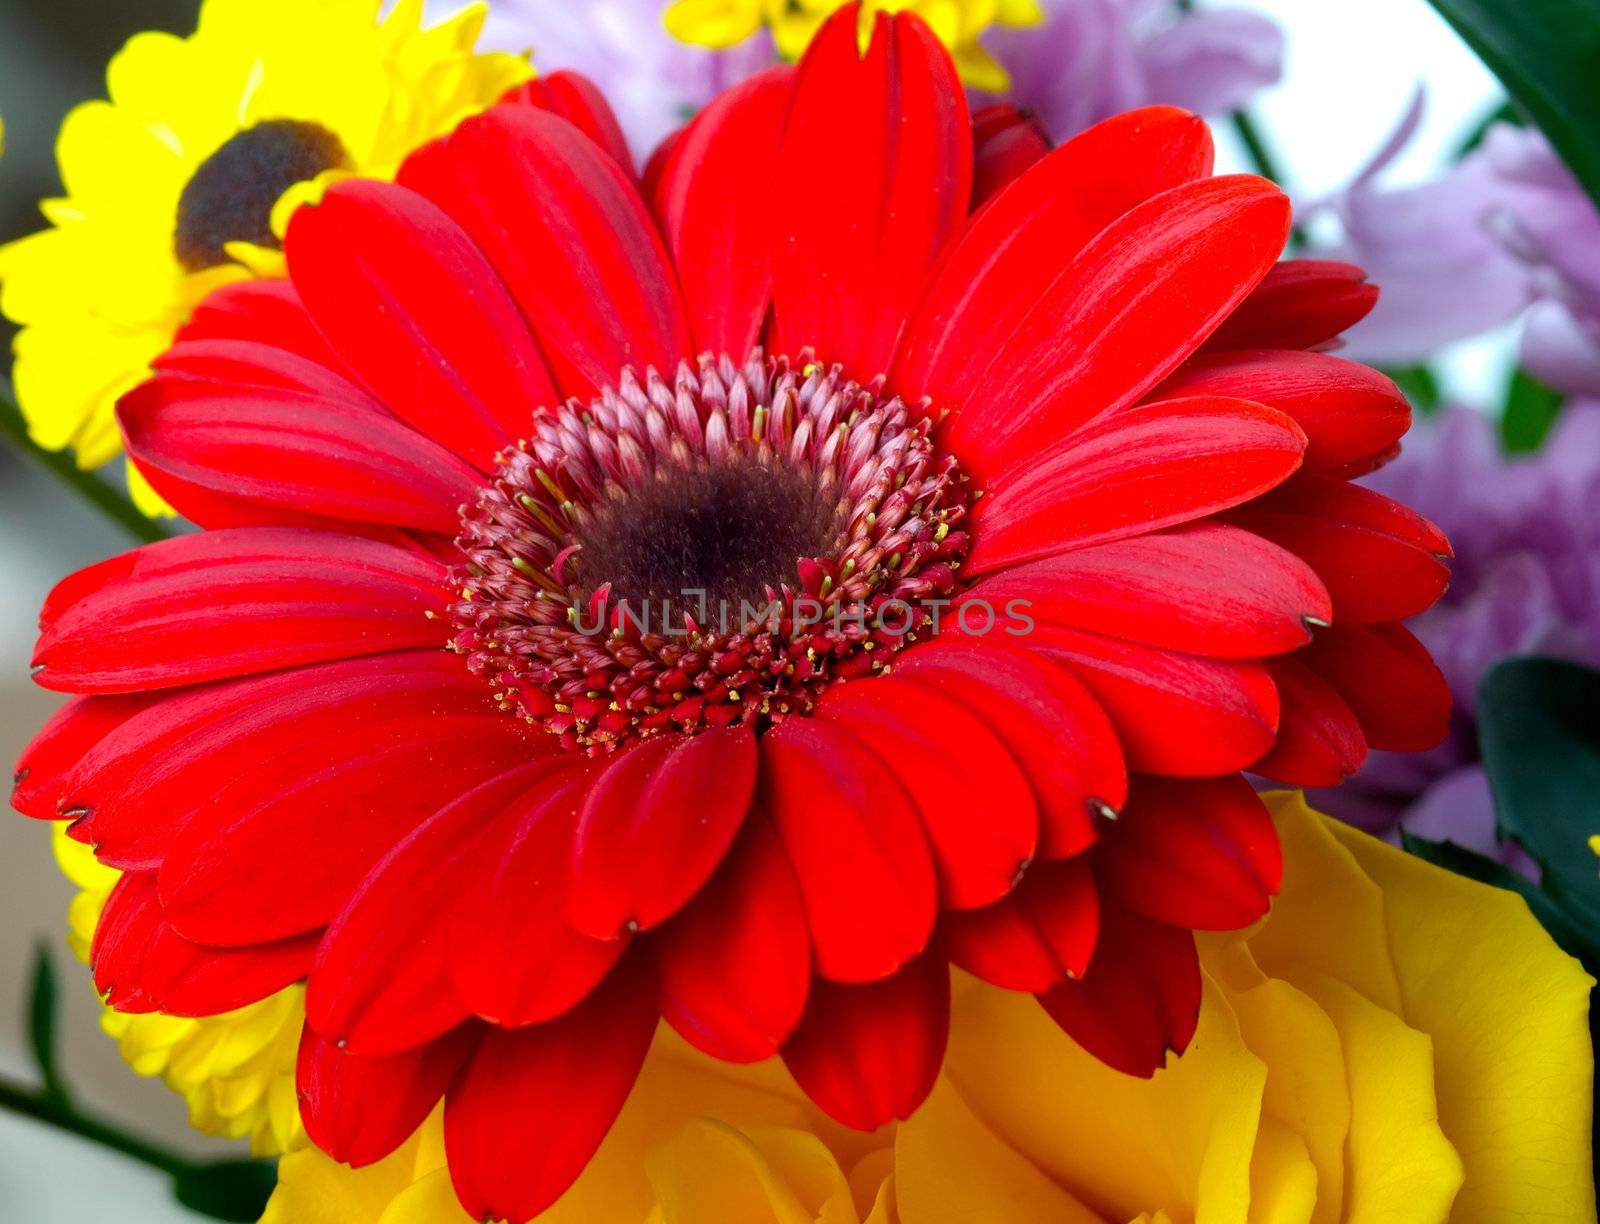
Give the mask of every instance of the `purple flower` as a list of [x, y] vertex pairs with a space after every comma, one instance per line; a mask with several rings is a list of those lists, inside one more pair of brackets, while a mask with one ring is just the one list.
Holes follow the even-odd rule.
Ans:
[[1033, 110], [1054, 140], [1064, 140], [1096, 122], [1134, 107], [1156, 103], [1177, 105], [1204, 114], [1222, 114], [1239, 106], [1256, 90], [1281, 79], [1285, 40], [1279, 27], [1264, 16], [1224, 7], [1183, 13], [1172, 0], [1042, 0], [1048, 18], [1041, 28], [991, 31], [983, 42], [1013, 77], [1012, 102]]
[[[1254, 91], [1281, 78], [1284, 46], [1281, 29], [1266, 17], [1226, 7], [1181, 13], [1174, 0], [1043, 0], [1049, 17], [1042, 28], [992, 30], [983, 41], [1013, 76], [1015, 88], [1009, 100], [1034, 110], [1051, 136], [1060, 142], [1106, 117], [1143, 104], [1168, 103], [1206, 114], [1219, 114], [1237, 107]], [[493, 0], [484, 42], [491, 47], [519, 51], [531, 48], [542, 71], [571, 68], [591, 77], [611, 99], [637, 156], [643, 160], [662, 138], [727, 86], [776, 62], [776, 50], [765, 32], [730, 51], [718, 52], [677, 42], [661, 24], [666, 0]]]
[[1374, 363], [1408, 364], [1426, 360], [1445, 344], [1472, 336], [1526, 314], [1522, 360], [1534, 375], [1570, 394], [1600, 396], [1600, 213], [1540, 132], [1507, 124], [1493, 127], [1480, 147], [1433, 180], [1416, 187], [1384, 190], [1375, 180], [1405, 144], [1420, 120], [1420, 97], [1384, 149], [1342, 194], [1309, 210], [1332, 209], [1343, 223], [1344, 242], [1327, 254], [1363, 265], [1384, 293], [1372, 315], [1348, 334], [1348, 355]]
[[1477, 752], [1475, 709], [1478, 684], [1491, 665], [1506, 656], [1544, 653], [1600, 666], [1600, 472], [1600, 401], [1569, 406], [1540, 454], [1526, 457], [1503, 457], [1491, 421], [1468, 409], [1451, 410], [1430, 430], [1418, 430], [1399, 459], [1367, 480], [1372, 486], [1403, 499], [1445, 529], [1457, 551], [1450, 590], [1439, 605], [1410, 624], [1443, 670], [1456, 699], [1452, 737], [1441, 747], [1424, 754], [1373, 753], [1367, 765], [1340, 788], [1318, 793], [1313, 799], [1325, 809], [1371, 831], [1392, 834], [1398, 826], [1433, 840], [1450, 840], [1525, 867], [1528, 860], [1514, 847], [1496, 846], [1492, 803]]
[[727, 52], [684, 44], [670, 35], [661, 21], [667, 0], [494, 0], [483, 40], [488, 47], [516, 51], [532, 50], [539, 70], [575, 69], [597, 83], [614, 107], [636, 157], [643, 162], [664, 137], [730, 85], [774, 63], [776, 56], [769, 37], [764, 33]]

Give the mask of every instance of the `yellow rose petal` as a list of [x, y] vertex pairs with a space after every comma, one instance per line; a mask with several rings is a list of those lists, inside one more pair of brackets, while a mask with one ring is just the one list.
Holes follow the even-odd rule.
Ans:
[[1593, 1054], [1587, 1021], [1591, 977], [1552, 942], [1517, 894], [1469, 881], [1331, 821], [1330, 832], [1384, 891], [1391, 951], [1399, 974], [1406, 1020], [1432, 1036], [1441, 1125], [1465, 1163], [1465, 1179], [1451, 1224], [1593, 1220], [1592, 1113]]
[[917, 1224], [1101, 1224], [1103, 1219], [980, 1121], [948, 1081], [943, 1079], [923, 1108], [902, 1126], [896, 1145], [897, 1199], [903, 1220]]
[[1097, 1208], [1130, 1218], [1144, 1211], [1164, 1208], [1193, 1214], [1196, 1224], [1236, 1224], [1248, 1208], [1250, 1164], [1267, 1068], [1246, 1048], [1232, 1014], [1217, 988], [1209, 982], [1190, 1056], [1172, 1061], [1148, 1081], [1110, 1070], [1066, 1038], [1030, 996], [973, 988], [960, 993], [946, 1073], [971, 1109], [997, 1136], [1071, 1191], [1092, 1187]]

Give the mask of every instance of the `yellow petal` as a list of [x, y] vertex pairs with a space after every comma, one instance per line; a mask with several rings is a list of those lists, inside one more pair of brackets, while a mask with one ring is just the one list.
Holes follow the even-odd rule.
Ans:
[[681, 41], [717, 49], [729, 48], [752, 36], [761, 24], [760, 0], [678, 0], [665, 11], [663, 21], [668, 31]]
[[1462, 1161], [1438, 1124], [1434, 1047], [1427, 1034], [1409, 1027], [1401, 1017], [1376, 1005], [1344, 983], [1309, 974], [1296, 983], [1323, 1008], [1339, 1032], [1347, 1075], [1351, 1117], [1347, 1148], [1346, 1186], [1349, 1203], [1369, 1218], [1403, 1220], [1411, 1224], [1446, 1224], [1462, 1180]]
[[964, 985], [957, 995], [946, 1074], [977, 1117], [1052, 1179], [1071, 1190], [1092, 1188], [1096, 1204], [1129, 1219], [1144, 1211], [1167, 1208], [1200, 1224], [1237, 1224], [1248, 1208], [1250, 1164], [1266, 1075], [1265, 1066], [1247, 1049], [1219, 989], [1208, 983], [1192, 1052], [1145, 1081], [1110, 1070], [1068, 1039], [1030, 997]]
[[401, 1192], [382, 1212], [380, 1217], [352, 1217], [350, 1224], [372, 1218], [379, 1224], [480, 1224], [471, 1218], [461, 1206], [447, 1170], [440, 1168], [428, 1174]]
[[1451, 1224], [1594, 1219], [1591, 1137], [1593, 1062], [1587, 1019], [1591, 978], [1553, 943], [1517, 895], [1459, 877], [1331, 821], [1330, 832], [1385, 892], [1389, 943], [1400, 977], [1406, 1019], [1433, 1037], [1441, 1125], [1465, 1163], [1465, 1179]]
[[1311, 1224], [1317, 1205], [1319, 1181], [1318, 1172], [1301, 1137], [1281, 1122], [1269, 1118], [1263, 1120], [1252, 1163], [1249, 1224]]
[[104, 897], [108, 895], [120, 877], [120, 872], [99, 862], [91, 846], [73, 839], [68, 835], [69, 823], [55, 822], [50, 825], [53, 852], [59, 868], [69, 881], [81, 889]]
[[927, 1103], [899, 1130], [895, 1148], [896, 1172], [895, 1196], [904, 1224], [1065, 1224], [1100, 1224], [1103, 1219], [977, 1118], [948, 1080], [942, 1078]]
[[368, 1168], [354, 1170], [336, 1163], [312, 1147], [288, 1154], [280, 1160], [278, 1185], [268, 1204], [259, 1224], [362, 1224], [379, 1221], [388, 1205], [411, 1184], [415, 1142], [413, 1138], [392, 1154]]
[[1273, 904], [1270, 920], [1249, 938], [1252, 955], [1267, 974], [1294, 980], [1296, 974], [1307, 969], [1346, 983], [1380, 1007], [1397, 1012], [1402, 998], [1392, 959], [1382, 954], [1389, 941], [1383, 892], [1352, 855], [1326, 834], [1324, 819], [1309, 809], [1298, 792], [1279, 792], [1265, 796], [1277, 822], [1286, 862], [1306, 880], [1315, 880], [1315, 887], [1296, 887], [1292, 878]]
[[[665, 1224], [694, 1224], [714, 1220], [738, 1221], [742, 1224], [816, 1224], [816, 1210], [806, 1204], [750, 1137], [726, 1124], [708, 1120], [689, 1124], [679, 1135], [653, 1149], [645, 1160]], [[798, 1174], [804, 1181], [831, 1180], [835, 1189], [845, 1189], [845, 1180], [832, 1156], [815, 1136], [795, 1132], [794, 1148], [786, 1153], [791, 1174]], [[809, 1151], [797, 1150], [809, 1144]]]
[[[1343, 1219], [1344, 1161], [1350, 1114], [1345, 1062], [1339, 1034], [1331, 1019], [1315, 1001], [1286, 981], [1266, 977], [1256, 965], [1246, 944], [1234, 936], [1206, 938], [1202, 943], [1204, 965], [1223, 985], [1246, 1045], [1268, 1065], [1263, 1107], [1268, 1120], [1293, 1132], [1304, 1147], [1317, 1175], [1315, 1224], [1334, 1224]], [[1293, 859], [1296, 876], [1301, 876], [1299, 859]]]
[[176, 512], [154, 488], [130, 460], [126, 466], [126, 473], [129, 496], [141, 513], [151, 518], [168, 518], [176, 516]]

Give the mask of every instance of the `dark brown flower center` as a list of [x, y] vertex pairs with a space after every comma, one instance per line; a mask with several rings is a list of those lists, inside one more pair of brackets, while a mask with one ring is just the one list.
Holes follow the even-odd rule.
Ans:
[[671, 383], [652, 373], [642, 382], [630, 372], [593, 404], [573, 403], [536, 417], [533, 437], [505, 456], [491, 486], [463, 516], [461, 600], [452, 607], [456, 647], [494, 685], [505, 708], [546, 726], [572, 749], [600, 753], [634, 737], [741, 722], [759, 727], [809, 709], [829, 683], [878, 670], [926, 627], [929, 601], [951, 594], [964, 550], [968, 493], [953, 460], [935, 449], [926, 415], [809, 361], [799, 369], [756, 352], [742, 368], [726, 358], [681, 366]]
[[230, 262], [225, 245], [239, 241], [274, 247], [279, 244], [271, 228], [271, 214], [279, 198], [296, 183], [313, 179], [326, 170], [352, 168], [349, 155], [336, 135], [313, 122], [272, 119], [235, 134], [200, 165], [180, 195], [173, 248], [179, 260], [191, 273]]
[[796, 565], [806, 558], [826, 555], [839, 549], [847, 504], [836, 485], [824, 485], [813, 468], [741, 448], [718, 460], [660, 466], [643, 486], [604, 501], [573, 535], [580, 549], [572, 562], [580, 587], [592, 591], [609, 584], [611, 600], [640, 607], [697, 600], [715, 609], [756, 603], [795, 579]]

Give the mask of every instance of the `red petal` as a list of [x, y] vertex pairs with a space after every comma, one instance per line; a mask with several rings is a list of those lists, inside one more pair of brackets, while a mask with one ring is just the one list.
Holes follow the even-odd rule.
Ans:
[[403, 165], [399, 181], [436, 201], [459, 222], [492, 262], [532, 328], [562, 394], [587, 398], [615, 382], [624, 367], [672, 369], [693, 350], [689, 329], [665, 247], [626, 171], [570, 123], [536, 107], [498, 107], [464, 122], [451, 137]]
[[1049, 154], [1052, 147], [1048, 135], [1031, 114], [1008, 104], [986, 107], [973, 115], [974, 162], [973, 209], [977, 208], [1021, 176]]
[[550, 768], [545, 762], [519, 767], [476, 788], [430, 817], [384, 856], [361, 881], [324, 936], [308, 986], [306, 1016], [319, 1033], [363, 1055], [387, 1055], [428, 1042], [464, 1022], [470, 1013], [450, 988], [444, 925], [439, 919], [463, 885], [459, 866], [486, 831], [485, 823], [531, 783], [533, 773]]
[[811, 978], [811, 951], [803, 901], [793, 869], [766, 815], [754, 812], [718, 874], [674, 921], [663, 927], [652, 942], [660, 982], [662, 1015], [693, 1045], [715, 1058], [740, 1063], [761, 1061], [776, 1054], [798, 1024], [806, 1004]]
[[996, 608], [1010, 606], [1032, 618], [1209, 657], [1257, 657], [1295, 650], [1310, 641], [1309, 623], [1330, 623], [1332, 613], [1327, 592], [1313, 572], [1294, 555], [1246, 531], [1210, 522], [1082, 549], [1012, 568], [979, 582], [966, 593], [962, 602], [983, 601]]
[[815, 982], [803, 1022], [783, 1048], [783, 1060], [800, 1087], [828, 1115], [845, 1126], [868, 1132], [890, 1121], [909, 1118], [931, 1091], [944, 1058], [950, 1022], [950, 972], [941, 956], [921, 956], [889, 979], [865, 985], [845, 985], [821, 981]]
[[1029, 782], [1002, 741], [987, 729], [980, 718], [934, 688], [888, 677], [835, 686], [822, 698], [816, 717], [843, 729], [875, 755], [899, 781], [919, 811], [938, 875], [941, 905], [965, 910], [990, 904], [1008, 893], [1036, 852], [1039, 822]]
[[262, 762], [219, 790], [178, 835], [163, 860], [160, 878], [163, 905], [175, 926], [187, 936], [224, 947], [265, 942], [329, 924], [344, 907], [354, 890], [386, 853], [435, 812], [471, 789], [529, 759], [540, 747], [514, 721], [485, 702], [482, 710], [465, 710], [448, 694], [432, 702], [416, 701], [390, 717]]
[[1205, 349], [1218, 352], [1248, 349], [1311, 349], [1324, 345], [1368, 316], [1379, 298], [1379, 288], [1367, 282], [1366, 271], [1352, 264], [1313, 260], [1287, 260], [1277, 265], [1240, 307], [1209, 339]]
[[1251, 772], [1295, 787], [1333, 787], [1360, 768], [1367, 756], [1367, 743], [1359, 721], [1344, 699], [1299, 657], [1291, 656], [1268, 660], [1266, 664], [1281, 697], [1281, 722], [1274, 748], [1250, 767]]
[[944, 947], [955, 964], [992, 984], [1006, 989], [1038, 993], [1086, 972], [1099, 935], [1099, 905], [1093, 877], [1083, 858], [1035, 865], [1011, 895], [986, 909], [947, 914], [940, 927]]
[[114, 573], [60, 612], [41, 636], [33, 657], [37, 683], [56, 691], [123, 692], [175, 686], [363, 654], [442, 644], [448, 634], [444, 620], [427, 618], [450, 602], [446, 568], [416, 551], [348, 535], [291, 528], [248, 528], [202, 533], [147, 545], [121, 558]]
[[792, 89], [794, 70], [782, 65], [755, 76], [718, 96], [673, 142], [652, 192], [655, 212], [678, 268], [698, 350], [742, 359], [758, 341], [768, 310], [772, 286], [770, 215], [778, 142]]
[[1191, 361], [1152, 393], [1153, 400], [1215, 395], [1248, 400], [1277, 409], [1293, 419], [1307, 435], [1306, 469], [1320, 472], [1345, 472], [1354, 467], [1368, 466], [1391, 449], [1411, 425], [1410, 403], [1388, 377], [1364, 366], [1320, 353], [1253, 350], [1202, 356]]
[[1029, 644], [1069, 668], [1104, 707], [1120, 735], [1130, 769], [1186, 777], [1202, 777], [1240, 770], [1263, 755], [1273, 744], [1279, 713], [1278, 696], [1266, 671], [1259, 663], [1207, 659], [1054, 626], [1038, 626]]
[[1118, 810], [1126, 798], [1127, 777], [1118, 736], [1100, 705], [1069, 672], [1036, 654], [1013, 644], [952, 639], [945, 637], [907, 651], [895, 659], [894, 675], [951, 697], [979, 716], [1008, 747], [1030, 780], [1040, 817], [1040, 856], [1051, 860], [1078, 854], [1097, 839], [1090, 815], [1107, 807]]
[[1421, 752], [1442, 743], [1449, 732], [1451, 697], [1447, 683], [1426, 649], [1409, 631], [1397, 624], [1339, 626], [1318, 632], [1314, 643], [1298, 656], [1324, 679], [1353, 710], [1371, 748], [1399, 752]]
[[1243, 503], [1281, 484], [1299, 467], [1306, 440], [1298, 427], [1281, 413], [1243, 401], [1195, 398], [1147, 405], [1109, 417], [1081, 430], [1031, 465], [991, 485], [971, 516], [974, 545], [965, 572], [976, 574], [1063, 551], [1138, 535], [1187, 522]]
[[1332, 619], [1343, 625], [1404, 619], [1428, 609], [1442, 596], [1448, 584], [1450, 545], [1440, 529], [1404, 506], [1372, 490], [1329, 477], [1301, 476], [1256, 502], [1229, 513], [1229, 518], [1300, 556], [1318, 573], [1332, 595]]
[[482, 1036], [481, 1026], [465, 1025], [429, 1044], [390, 1057], [365, 1057], [348, 1053], [307, 1026], [302, 1033], [295, 1078], [301, 1116], [310, 1140], [332, 1159], [360, 1168], [375, 1163], [393, 1151], [416, 1131], [454, 1080]]
[[530, 426], [534, 411], [555, 406], [559, 399], [543, 360], [516, 305], [483, 253], [451, 218], [417, 193], [389, 183], [354, 180], [334, 185], [317, 205], [295, 211], [284, 246], [295, 286], [320, 329], [364, 382], [398, 417], [486, 472], [493, 472], [498, 453]]
[[760, 804], [771, 816], [794, 868], [803, 894], [819, 973], [836, 981], [872, 981], [891, 974], [923, 949], [933, 928], [936, 910], [935, 873], [925, 834], [909, 797], [891, 772], [848, 733], [812, 718], [789, 718], [761, 739]]
[[19, 812], [34, 819], [55, 820], [63, 816], [66, 779], [86, 754], [108, 735], [151, 704], [152, 697], [134, 696], [74, 698], [62, 705], [27, 745], [15, 769], [11, 804]]
[[851, 376], [866, 381], [888, 369], [896, 341], [942, 249], [965, 217], [971, 197], [971, 131], [964, 91], [948, 54], [925, 24], [907, 16], [875, 15], [870, 45], [863, 57], [858, 39], [859, 9], [848, 5], [830, 18], [813, 40], [797, 74], [788, 122], [779, 151], [774, 191], [765, 206], [772, 212], [777, 350], [794, 353], [812, 346], [823, 362], [843, 364]]
[[179, 342], [150, 363], [156, 372], [220, 383], [302, 393], [384, 413], [383, 407], [345, 375], [293, 351], [248, 339], [210, 338]]
[[484, 482], [476, 472], [452, 453], [378, 410], [302, 393], [165, 375], [144, 383], [119, 401], [118, 416], [129, 453], [144, 471], [173, 478], [183, 486], [307, 515], [452, 533], [459, 529], [461, 504], [474, 501]]
[[992, 359], [1012, 333], [1044, 302], [1053, 282], [1090, 241], [1123, 215], [1153, 196], [1211, 173], [1212, 145], [1204, 122], [1176, 108], [1154, 107], [1126, 113], [1087, 130], [1056, 150], [999, 195], [971, 221], [953, 245], [907, 328], [889, 384], [910, 402], [930, 396], [940, 410], [985, 412], [984, 402], [1008, 384], [987, 377]]
[[654, 1033], [656, 1016], [647, 985], [637, 974], [616, 974], [607, 988], [561, 1019], [526, 1030], [491, 1030], [447, 1098], [443, 1130], [450, 1172], [460, 1200], [470, 1218], [523, 1224], [550, 1206], [580, 1174], [610, 1128], [635, 1082]]
[[197, 308], [175, 337], [178, 344], [211, 340], [237, 340], [263, 344], [301, 356], [332, 371], [346, 373], [345, 367], [316, 329], [291, 284], [285, 280], [252, 279], [225, 286], [212, 292]]
[[[995, 310], [1014, 326], [998, 333], [991, 324], [965, 329], [947, 358], [979, 371], [970, 396], [935, 400], [936, 408], [953, 408], [944, 437], [967, 471], [986, 481], [1017, 466], [1024, 466], [1087, 420], [1132, 404], [1180, 364], [1258, 282], [1282, 248], [1289, 224], [1289, 205], [1280, 192], [1264, 180], [1243, 176], [1186, 183], [1134, 208], [1109, 225], [1064, 268], [1038, 285], [1004, 282], [992, 288], [1014, 304]], [[1060, 269], [1054, 250], [1018, 242], [1017, 255]]]
[[1172, 926], [1209, 930], [1234, 930], [1248, 925], [1265, 914], [1282, 881], [1282, 853], [1270, 815], [1254, 789], [1239, 775], [1193, 780], [1137, 777], [1127, 808], [1105, 835], [1093, 859], [1101, 887], [1131, 911]]
[[502, 103], [532, 105], [557, 115], [571, 123], [603, 149], [631, 176], [634, 172], [632, 156], [619, 121], [602, 92], [586, 77], [570, 70], [560, 70], [539, 76], [509, 91], [501, 99]]
[[341, 735], [378, 723], [393, 728], [395, 714], [417, 704], [451, 702], [461, 711], [479, 710], [484, 702], [483, 682], [467, 673], [458, 659], [437, 651], [407, 652], [342, 661], [197, 688], [140, 701], [141, 711], [88, 746], [60, 783], [61, 807], [81, 819], [71, 832], [76, 839], [97, 845], [101, 859], [118, 868], [148, 870], [159, 866], [174, 837], [219, 790], [278, 756], [336, 743]]
[[726, 727], [687, 737], [656, 737], [613, 757], [590, 788], [577, 823], [568, 871], [565, 913], [573, 928], [596, 939], [615, 939], [627, 932], [655, 928], [688, 902], [716, 869], [741, 826], [754, 793], [757, 764], [756, 738], [748, 727]]
[[114, 886], [96, 925], [90, 960], [98, 992], [118, 1011], [133, 1013], [159, 1012], [183, 1017], [219, 1015], [254, 1003], [305, 977], [316, 951], [317, 934], [242, 950], [205, 948], [178, 935], [161, 912], [154, 873], [127, 873]]
[[450, 976], [461, 999], [475, 1013], [505, 1028], [551, 1021], [583, 1000], [614, 966], [627, 947], [628, 939], [594, 940], [573, 930], [563, 919], [563, 891], [574, 826], [594, 770], [583, 760], [562, 753], [523, 795], [503, 807], [471, 853], [446, 921], [448, 928]]
[[1146, 1079], [1165, 1064], [1167, 1051], [1184, 1052], [1197, 1028], [1203, 982], [1191, 933], [1107, 908], [1097, 949], [1084, 980], [1064, 982], [1039, 997], [1046, 1011], [1071, 1038], [1111, 1068]]

